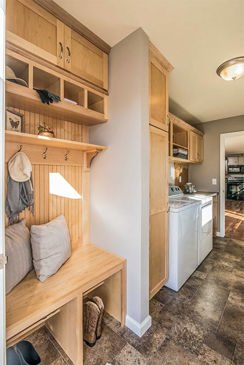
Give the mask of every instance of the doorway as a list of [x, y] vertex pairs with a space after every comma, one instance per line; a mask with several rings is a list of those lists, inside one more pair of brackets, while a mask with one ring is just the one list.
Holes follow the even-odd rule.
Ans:
[[240, 240], [244, 240], [244, 131], [222, 134], [220, 137], [220, 236]]

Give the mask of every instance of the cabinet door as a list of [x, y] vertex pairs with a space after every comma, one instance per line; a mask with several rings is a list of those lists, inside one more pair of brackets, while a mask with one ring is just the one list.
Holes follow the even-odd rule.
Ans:
[[64, 56], [63, 52], [64, 44], [64, 24], [58, 20], [52, 15], [30, 0], [7, 0], [7, 40], [12, 43], [52, 63], [63, 67], [64, 63]]
[[198, 134], [197, 135], [197, 162], [202, 162], [203, 160], [203, 136], [202, 136]]
[[151, 145], [150, 150], [150, 253], [149, 257], [150, 293], [150, 298], [156, 294], [167, 280], [168, 270], [168, 201], [168, 133], [152, 126], [150, 128], [150, 141]]
[[167, 80], [168, 76], [167, 72], [152, 54], [150, 57], [150, 124], [155, 126], [168, 132], [168, 119], [167, 115], [168, 111], [168, 91]]
[[65, 68], [74, 74], [98, 86], [107, 90], [108, 88], [108, 55], [95, 46], [91, 43], [85, 39], [79, 34], [66, 26], [65, 29]]
[[189, 137], [189, 144], [190, 160], [192, 162], [197, 162], [197, 134], [195, 132], [191, 131], [190, 130]]

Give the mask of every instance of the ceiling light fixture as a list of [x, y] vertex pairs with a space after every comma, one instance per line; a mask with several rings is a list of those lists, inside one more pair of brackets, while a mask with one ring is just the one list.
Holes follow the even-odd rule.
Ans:
[[227, 81], [236, 80], [244, 76], [244, 56], [240, 57], [237, 57], [224, 62], [218, 67], [216, 71], [218, 75], [222, 78]]

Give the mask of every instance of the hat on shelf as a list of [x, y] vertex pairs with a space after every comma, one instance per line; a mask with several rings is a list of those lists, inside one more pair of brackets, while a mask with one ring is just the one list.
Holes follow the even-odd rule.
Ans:
[[11, 67], [7, 66], [6, 67], [5, 71], [6, 79], [7, 80], [8, 80], [16, 83], [27, 87], [28, 86], [26, 81], [20, 78], [16, 77], [15, 73]]
[[12, 179], [13, 180], [17, 182], [25, 182], [31, 179], [32, 166], [31, 163], [29, 159], [24, 152], [18, 152], [9, 160], [8, 165], [9, 174]]

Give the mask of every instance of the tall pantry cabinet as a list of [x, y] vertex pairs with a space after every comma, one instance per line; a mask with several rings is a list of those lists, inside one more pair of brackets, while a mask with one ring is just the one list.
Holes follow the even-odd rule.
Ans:
[[150, 237], [149, 260], [149, 281], [150, 299], [154, 296], [166, 282], [168, 273], [168, 139], [168, 74], [173, 68], [169, 63], [154, 46], [150, 44], [149, 66], [150, 84], [150, 170]]

